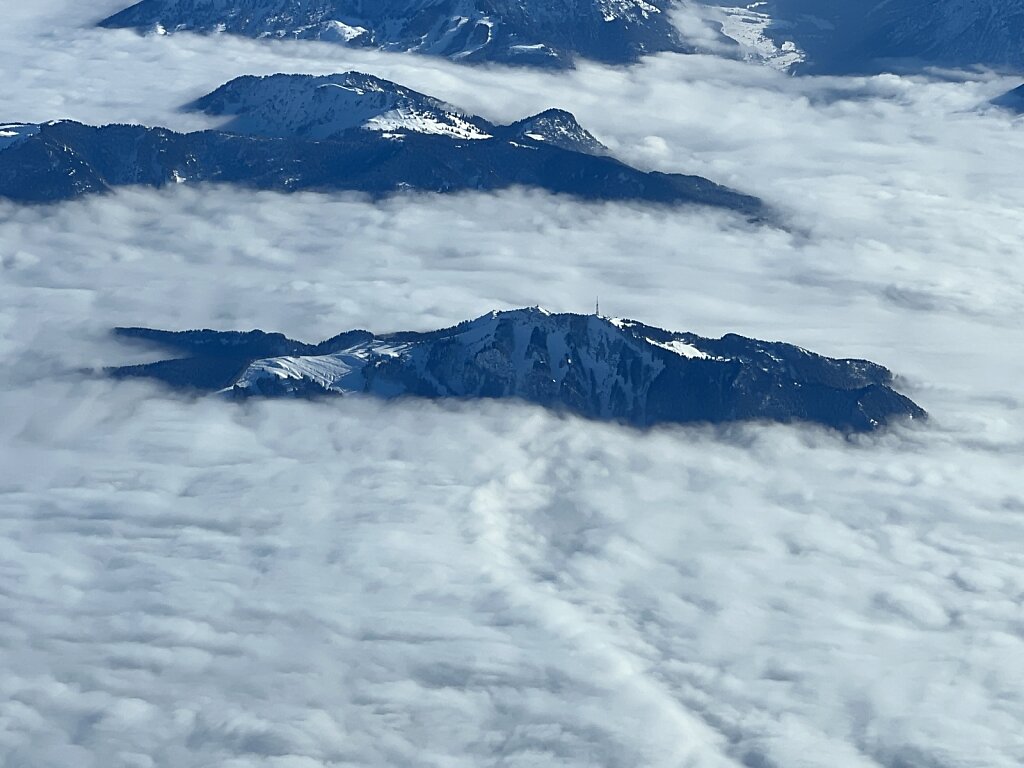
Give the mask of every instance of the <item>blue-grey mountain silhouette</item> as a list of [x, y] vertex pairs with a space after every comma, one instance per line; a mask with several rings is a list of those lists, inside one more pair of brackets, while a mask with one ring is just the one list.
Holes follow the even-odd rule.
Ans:
[[980, 66], [1008, 71], [1024, 70], [1024, 0], [869, 0], [863, 3], [844, 0], [768, 0], [757, 7], [775, 20], [766, 32], [779, 44], [787, 40], [795, 42], [807, 55], [807, 61], [798, 69], [816, 73], [871, 73], [885, 71], [913, 71], [929, 66], [956, 68]]
[[689, 50], [669, 16], [674, 3], [658, 0], [401, 0], [144, 0], [100, 22], [102, 27], [129, 28], [166, 34], [182, 31], [235, 34], [260, 39], [315, 39], [356, 47], [437, 55], [464, 62], [493, 62], [551, 67], [570, 67], [578, 56], [612, 64], [633, 62], [646, 53]]
[[642, 427], [668, 423], [719, 423], [745, 420], [808, 421], [847, 431], [872, 431], [898, 419], [924, 419], [925, 411], [892, 388], [893, 376], [888, 369], [869, 361], [827, 358], [789, 344], [759, 341], [731, 334], [715, 340], [648, 326], [635, 321], [576, 314], [552, 314], [538, 308], [494, 312], [440, 331], [376, 334], [362, 330], [349, 331], [314, 346], [265, 332], [164, 331], [141, 328], [116, 328], [119, 337], [144, 341], [173, 352], [175, 357], [161, 362], [109, 369], [118, 378], [150, 377], [182, 390], [220, 393], [234, 398], [352, 396], [447, 398], [509, 398], [527, 401], [560, 411]]
[[992, 100], [992, 104], [1019, 114], [1024, 114], [1024, 85], [1022, 85]]
[[0, 125], [0, 196], [24, 202], [57, 201], [128, 185], [160, 187], [177, 184], [226, 183], [286, 192], [301, 190], [352, 191], [383, 195], [404, 191], [441, 192], [486, 191], [525, 186], [587, 199], [707, 205], [731, 209], [755, 221], [770, 218], [761, 201], [698, 176], [640, 171], [617, 160], [566, 111], [552, 109], [506, 126], [496, 125], [439, 100], [369, 75], [352, 72], [328, 76], [282, 75], [238, 78], [188, 106], [230, 119], [222, 129], [182, 134], [165, 129], [131, 125], [88, 126], [69, 120], [38, 125]]

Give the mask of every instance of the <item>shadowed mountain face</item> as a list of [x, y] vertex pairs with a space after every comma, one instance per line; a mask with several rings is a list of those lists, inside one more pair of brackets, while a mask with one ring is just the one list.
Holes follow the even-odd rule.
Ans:
[[718, 423], [748, 420], [813, 422], [844, 431], [872, 431], [901, 418], [925, 418], [924, 410], [891, 388], [892, 374], [884, 367], [867, 361], [830, 359], [788, 344], [759, 341], [734, 335], [713, 339], [655, 328], [632, 321], [574, 314], [553, 314], [534, 308], [492, 313], [454, 327], [426, 333], [407, 332], [376, 335], [367, 331], [351, 331], [315, 345], [292, 341], [278, 334], [204, 331], [171, 332], [138, 328], [117, 329], [118, 336], [145, 341], [174, 352], [172, 360], [109, 370], [113, 376], [154, 378], [181, 390], [218, 391], [233, 397], [303, 397], [365, 394], [388, 398], [407, 396], [430, 398], [513, 398], [588, 417], [643, 427], [667, 423]]
[[607, 149], [579, 124], [571, 113], [556, 109], [550, 109], [507, 126], [499, 126], [438, 99], [374, 76], [357, 71], [323, 76], [280, 74], [262, 77], [245, 76], [234, 79], [187, 107], [210, 115], [231, 117], [220, 129], [232, 133], [275, 138], [298, 138], [322, 141], [342, 138], [354, 131], [368, 131], [393, 137], [414, 133], [472, 140], [495, 138], [544, 144], [586, 154], [607, 154]]
[[814, 73], [868, 73], [884, 71], [906, 71], [928, 66], [955, 68], [982, 66], [1003, 70], [1024, 70], [1024, 0], [869, 0], [865, 3], [845, 0], [769, 0], [758, 9], [768, 13], [774, 21], [765, 32], [779, 44], [791, 40], [807, 54], [807, 63], [799, 68]]
[[236, 34], [254, 38], [292, 38], [324, 40], [352, 46], [423, 53], [468, 62], [494, 62], [550, 67], [570, 67], [577, 56], [613, 64], [633, 62], [646, 53], [688, 50], [666, 12], [673, 6], [662, 0], [144, 0], [100, 22], [104, 27], [126, 27], [161, 33], [184, 31]]
[[1024, 114], [1024, 85], [1022, 85], [992, 100], [992, 104], [1019, 114]]
[[497, 126], [436, 99], [368, 75], [349, 73], [324, 77], [293, 75], [237, 78], [191, 106], [207, 113], [232, 117], [222, 130], [182, 134], [164, 129], [130, 125], [89, 126], [69, 121], [32, 125], [0, 125], [0, 196], [24, 202], [56, 201], [127, 185], [162, 186], [187, 183], [228, 183], [269, 190], [355, 191], [379, 196], [407, 190], [428, 192], [489, 191], [521, 185], [592, 200], [707, 205], [730, 209], [755, 221], [769, 218], [760, 201], [700, 177], [639, 171], [607, 155], [604, 147], [567, 112], [552, 109], [508, 126]]

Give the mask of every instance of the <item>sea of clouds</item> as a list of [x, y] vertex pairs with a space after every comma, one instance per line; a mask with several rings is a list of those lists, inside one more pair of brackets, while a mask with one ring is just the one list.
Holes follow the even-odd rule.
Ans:
[[[271, 194], [215, 187], [132, 191], [45, 207], [0, 207], [0, 764], [11, 768], [253, 766], [692, 766], [698, 768], [1007, 768], [1024, 764], [1024, 355], [1020, 355], [1024, 304], [1024, 123], [981, 105], [1019, 82], [986, 74], [799, 80], [716, 57], [660, 56], [621, 71], [586, 65], [572, 73], [521, 72], [307, 44], [99, 31], [88, 26], [123, 3], [44, 0], [7, 9], [0, 36], [4, 121], [135, 121], [189, 130], [216, 124], [177, 107], [240, 73], [363, 71], [393, 79], [505, 122], [554, 105], [569, 109], [620, 157], [645, 168], [697, 173], [762, 196], [785, 215], [786, 229], [758, 228], [717, 212], [589, 204], [518, 189], [493, 196], [398, 197], [377, 205], [357, 197]], [[599, 293], [603, 311], [674, 329], [787, 340], [830, 355], [868, 357], [896, 370], [901, 388], [932, 413], [929, 422], [853, 439], [812, 428], [755, 425], [637, 431], [573, 419], [510, 403], [226, 402], [183, 398], [142, 382], [114, 384], [82, 370], [144, 358], [148, 351], [112, 341], [111, 325], [275, 330], [312, 342], [350, 328], [429, 330], [500, 308], [539, 304], [556, 311], [588, 311]]]

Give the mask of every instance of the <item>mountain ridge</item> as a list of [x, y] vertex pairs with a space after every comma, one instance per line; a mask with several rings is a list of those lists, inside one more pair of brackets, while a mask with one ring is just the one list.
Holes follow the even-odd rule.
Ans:
[[374, 131], [384, 134], [424, 133], [474, 140], [494, 138], [532, 140], [567, 149], [595, 154], [607, 154], [607, 148], [578, 123], [574, 115], [562, 109], [550, 108], [507, 125], [499, 125], [444, 101], [379, 77], [355, 71], [326, 75], [278, 74], [262, 76], [242, 76], [229, 81], [210, 93], [186, 105], [183, 109], [232, 118], [219, 127], [220, 131], [273, 138], [306, 138], [319, 141], [339, 138], [353, 130]]
[[554, 314], [536, 307], [494, 312], [438, 331], [377, 334], [363, 330], [348, 331], [318, 344], [307, 344], [264, 332], [164, 331], [141, 328], [115, 328], [118, 337], [144, 341], [179, 354], [162, 362], [109, 369], [115, 378], [153, 378], [180, 389], [222, 393], [233, 398], [373, 395], [387, 399], [403, 397], [474, 399], [516, 399], [583, 416], [644, 427], [667, 423], [719, 423], [754, 420], [818, 423], [842, 431], [872, 431], [904, 418], [926, 418], [925, 411], [892, 388], [893, 376], [887, 368], [865, 360], [828, 358], [789, 344], [759, 341], [729, 333], [718, 340], [648, 326], [637, 321], [567, 313]]
[[182, 134], [167, 129], [130, 125], [88, 126], [68, 120], [0, 130], [0, 137], [10, 134], [0, 149], [0, 196], [22, 202], [52, 202], [129, 185], [164, 187], [177, 184], [225, 183], [278, 191], [349, 191], [381, 196], [407, 191], [441, 193], [496, 190], [522, 186], [589, 200], [632, 201], [672, 205], [705, 205], [734, 211], [754, 222], [768, 222], [775, 217], [761, 200], [697, 176], [641, 171], [617, 160], [565, 110], [548, 110], [504, 127], [496, 125], [438, 100], [373, 76], [352, 72], [329, 76], [287, 75], [236, 78], [188, 106], [232, 118], [225, 128]]
[[316, 39], [350, 46], [436, 55], [467, 63], [487, 62], [557, 68], [572, 67], [577, 56], [610, 64], [634, 63], [644, 54], [665, 51], [689, 52], [669, 15], [674, 3], [664, 0], [497, 0], [343, 0], [143, 0], [98, 22], [104, 28], [131, 28], [168, 35], [180, 31], [235, 34], [260, 39]]
[[762, 6], [773, 20], [764, 33], [779, 45], [792, 39], [807, 55], [806, 62], [797, 65], [796, 70], [816, 74], [871, 74], [888, 71], [919, 71], [925, 67], [967, 68], [979, 66], [1001, 70], [1024, 71], [1024, 0], [874, 0], [869, 3], [850, 3], [843, 0], [768, 0]]

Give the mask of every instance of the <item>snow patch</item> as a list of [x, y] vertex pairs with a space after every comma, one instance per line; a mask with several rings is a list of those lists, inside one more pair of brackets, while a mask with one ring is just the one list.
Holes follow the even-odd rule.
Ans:
[[661, 13], [660, 9], [642, 0], [602, 0], [599, 4], [599, 9], [605, 22], [611, 22], [622, 19], [638, 16], [642, 18], [647, 18], [652, 15]]
[[490, 138], [485, 121], [476, 121], [449, 104], [390, 82], [355, 72], [319, 77], [277, 75], [263, 78], [243, 78], [233, 81], [212, 94], [209, 105], [202, 108], [209, 114], [232, 114], [236, 118], [224, 126], [225, 130], [271, 136], [300, 136], [312, 140], [328, 140], [352, 129], [375, 131], [391, 135], [406, 133], [430, 134], [477, 140]]
[[688, 343], [678, 340], [674, 340], [667, 342], [661, 342], [645, 337], [646, 341], [653, 345], [672, 352], [683, 357], [691, 359], [710, 359], [710, 356]]
[[773, 22], [772, 16], [755, 9], [767, 5], [761, 1], [745, 6], [708, 9], [712, 12], [712, 17], [720, 23], [722, 34], [738, 43], [745, 50], [744, 58], [751, 61], [758, 61], [778, 70], [785, 71], [806, 60], [806, 54], [792, 41], [785, 41], [780, 47], [764, 33]]
[[368, 34], [368, 30], [360, 26], [351, 26], [337, 20], [331, 20], [324, 23], [324, 28], [325, 32], [324, 37], [331, 39], [337, 39], [344, 42], [349, 42]]
[[435, 135], [442, 135], [471, 140], [479, 140], [491, 138], [491, 134], [484, 132], [471, 123], [454, 113], [449, 112], [441, 113], [405, 107], [400, 107], [369, 119], [360, 126], [366, 130], [390, 133], [401, 131]]

